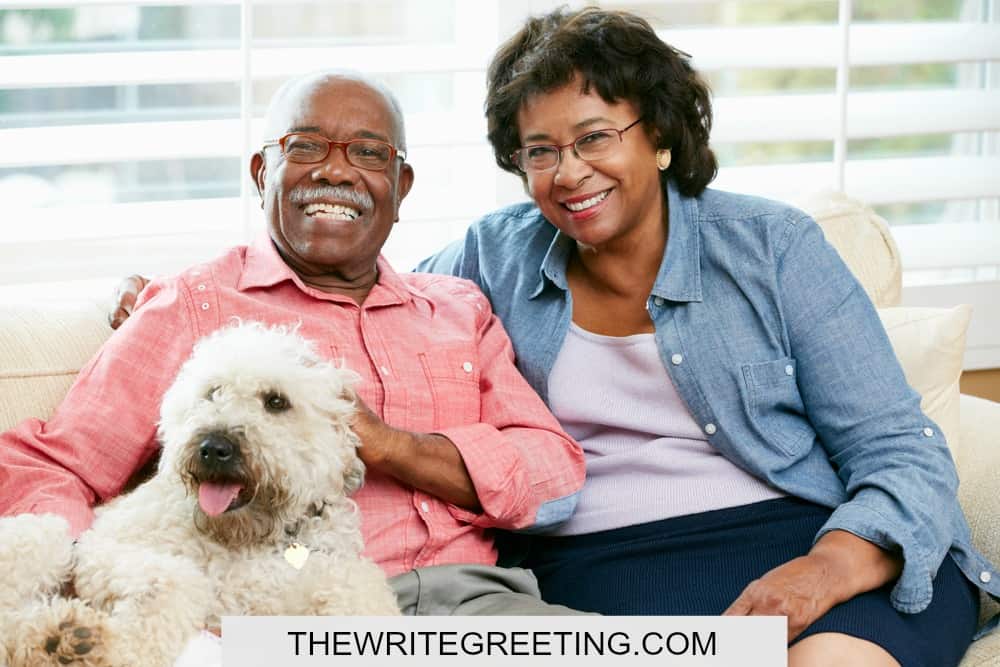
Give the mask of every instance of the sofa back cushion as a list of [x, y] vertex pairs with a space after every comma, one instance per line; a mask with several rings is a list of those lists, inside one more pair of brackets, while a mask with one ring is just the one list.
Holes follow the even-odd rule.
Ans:
[[65, 395], [82, 366], [92, 357], [111, 333], [107, 320], [107, 305], [93, 301], [73, 303], [48, 302], [37, 305], [21, 304], [0, 306], [0, 431], [5, 431], [29, 417], [47, 419]]

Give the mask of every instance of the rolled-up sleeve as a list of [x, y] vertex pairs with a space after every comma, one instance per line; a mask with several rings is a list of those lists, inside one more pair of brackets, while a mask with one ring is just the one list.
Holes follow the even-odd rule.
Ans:
[[48, 421], [31, 419], [0, 435], [0, 515], [53, 513], [66, 518], [75, 536], [88, 528], [93, 519], [92, 505], [118, 494], [135, 471], [156, 451], [155, 435], [160, 399], [193, 345], [193, 335], [187, 312], [189, 305], [175, 284], [154, 283], [142, 293], [143, 306], [111, 337], [81, 371], [68, 394]]
[[485, 297], [479, 294], [479, 311], [483, 314], [478, 337], [481, 393], [480, 422], [441, 430], [458, 448], [475, 487], [482, 509], [479, 514], [451, 505], [448, 509], [456, 519], [479, 526], [521, 530], [542, 530], [566, 521], [575, 509], [577, 495], [585, 479], [585, 463], [581, 447], [565, 433], [542, 401], [517, 370], [510, 341], [500, 322], [492, 312]]
[[897, 610], [918, 613], [930, 603], [932, 578], [953, 542], [951, 523], [956, 505], [957, 473], [940, 429], [920, 409], [920, 397], [907, 383], [873, 304], [815, 223], [805, 216], [789, 224], [786, 247], [778, 266], [778, 280], [791, 351], [797, 362], [798, 382], [806, 412], [850, 498], [835, 510], [816, 538], [834, 529], [847, 531], [904, 557], [904, 569], [891, 597]]

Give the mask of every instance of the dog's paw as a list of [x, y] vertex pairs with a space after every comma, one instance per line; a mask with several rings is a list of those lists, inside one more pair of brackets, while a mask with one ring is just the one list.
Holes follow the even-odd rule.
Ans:
[[94, 666], [102, 665], [101, 656], [101, 633], [98, 626], [79, 622], [84, 619], [74, 619], [61, 622], [56, 629], [45, 638], [43, 649], [45, 654], [53, 660], [54, 664], [71, 665], [75, 667]]

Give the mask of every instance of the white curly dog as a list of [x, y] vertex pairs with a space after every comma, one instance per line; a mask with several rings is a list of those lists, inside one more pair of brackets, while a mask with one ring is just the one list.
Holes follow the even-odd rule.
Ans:
[[[94, 525], [73, 545], [61, 517], [24, 515], [0, 520], [0, 563], [6, 579], [0, 590], [0, 664], [18, 667], [56, 665], [129, 667], [171, 665], [190, 639], [206, 627], [217, 627], [222, 615], [394, 615], [400, 612], [382, 571], [363, 556], [358, 511], [348, 496], [362, 484], [363, 466], [355, 451], [360, 443], [350, 428], [356, 375], [318, 357], [311, 344], [289, 329], [248, 323], [223, 329], [200, 341], [162, 401], [159, 435], [164, 450], [154, 479], [98, 510]], [[59, 594], [71, 581], [76, 598]]]

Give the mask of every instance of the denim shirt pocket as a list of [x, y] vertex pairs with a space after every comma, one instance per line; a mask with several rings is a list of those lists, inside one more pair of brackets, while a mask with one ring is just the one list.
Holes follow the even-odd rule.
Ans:
[[433, 406], [433, 428], [440, 429], [477, 423], [480, 419], [481, 403], [479, 358], [471, 346], [453, 345], [443, 345], [418, 353], [427, 386], [428, 395]]
[[798, 456], [810, 449], [815, 439], [815, 433], [808, 421], [796, 379], [796, 363], [794, 358], [786, 357], [770, 361], [742, 365], [742, 382], [741, 391], [749, 420], [766, 442], [787, 455]]

